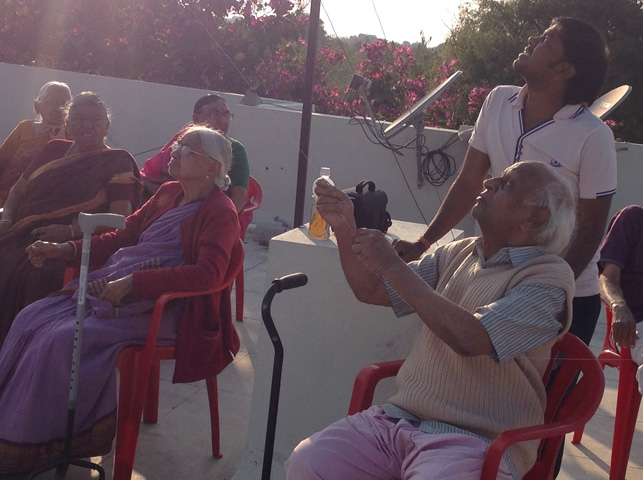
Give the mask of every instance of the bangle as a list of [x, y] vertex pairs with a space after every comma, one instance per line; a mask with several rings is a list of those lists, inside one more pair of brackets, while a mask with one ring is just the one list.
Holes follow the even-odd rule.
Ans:
[[75, 239], [75, 232], [72, 224], [69, 225], [70, 231], [70, 237], [72, 240]]
[[64, 260], [69, 261], [73, 259], [76, 256], [77, 252], [77, 248], [75, 243], [71, 241], [69, 241], [65, 243], [68, 244], [70, 244], [73, 248], [73, 254], [69, 257], [63, 257]]
[[0, 223], [7, 223], [11, 225], [13, 225], [13, 222], [10, 220], [6, 219], [2, 219], [1, 221], [0, 219]]
[[425, 252], [430, 248], [431, 244], [425, 237], [421, 236], [421, 238], [420, 236], [416, 242], [416, 243], [418, 242], [422, 244]]

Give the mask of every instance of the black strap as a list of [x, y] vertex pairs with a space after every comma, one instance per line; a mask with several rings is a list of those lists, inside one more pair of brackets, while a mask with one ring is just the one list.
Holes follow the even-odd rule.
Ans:
[[356, 186], [356, 192], [359, 194], [363, 194], [363, 190], [364, 186], [368, 186], [368, 191], [372, 193], [373, 192], [375, 191], [375, 185], [373, 181], [368, 180], [361, 180]]

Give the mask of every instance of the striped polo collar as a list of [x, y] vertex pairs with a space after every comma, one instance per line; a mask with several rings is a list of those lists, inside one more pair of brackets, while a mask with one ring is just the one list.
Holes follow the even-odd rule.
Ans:
[[[563, 107], [553, 116], [554, 120], [562, 120], [573, 119], [587, 111], [582, 105], [576, 104], [570, 104]], [[509, 97], [508, 101], [512, 104], [512, 108], [519, 110], [523, 110], [528, 93], [528, 86], [524, 85], [519, 91]]]
[[545, 253], [542, 249], [536, 246], [508, 247], [504, 247], [487, 259], [482, 249], [482, 237], [478, 237], [475, 241], [474, 253], [479, 257], [483, 268], [510, 263], [515, 267], [517, 267], [526, 262], [542, 255]]

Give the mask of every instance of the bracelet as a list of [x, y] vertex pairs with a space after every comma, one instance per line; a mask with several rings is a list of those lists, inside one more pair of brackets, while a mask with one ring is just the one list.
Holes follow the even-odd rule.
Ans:
[[625, 300], [615, 300], [610, 303], [610, 309], [613, 310], [616, 305], [621, 306], [625, 306], [627, 305]]
[[69, 261], [73, 259], [76, 256], [77, 252], [77, 248], [75, 243], [71, 241], [69, 241], [65, 243], [68, 244], [70, 244], [73, 248], [73, 254], [69, 257], [63, 257], [64, 260]]
[[430, 248], [431, 244], [425, 237], [421, 236], [421, 238], [420, 236], [416, 242], [416, 243], [419, 242], [423, 245], [425, 253], [429, 248]]
[[0, 219], [0, 223], [7, 223], [11, 225], [13, 225], [13, 222], [10, 220], [6, 219], [2, 219], [1, 221]]

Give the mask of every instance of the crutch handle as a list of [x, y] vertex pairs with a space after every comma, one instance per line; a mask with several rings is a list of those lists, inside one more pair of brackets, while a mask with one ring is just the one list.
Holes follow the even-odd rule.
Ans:
[[97, 227], [107, 227], [117, 229], [121, 229], [125, 228], [125, 218], [123, 215], [107, 213], [92, 214], [81, 212], [78, 217], [78, 223], [83, 234], [93, 234]]

